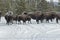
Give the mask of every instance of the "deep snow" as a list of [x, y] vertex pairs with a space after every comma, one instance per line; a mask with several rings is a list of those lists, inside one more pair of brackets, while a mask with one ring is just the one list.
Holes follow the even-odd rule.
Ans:
[[45, 19], [43, 23], [37, 24], [36, 24], [35, 20], [32, 20], [32, 24], [27, 24], [29, 23], [23, 24], [15, 24], [15, 23], [11, 25], [7, 25], [5, 20], [3, 16], [1, 19], [0, 26], [0, 40], [60, 40], [60, 22], [58, 25], [55, 21], [54, 19], [53, 22], [47, 23], [46, 24]]

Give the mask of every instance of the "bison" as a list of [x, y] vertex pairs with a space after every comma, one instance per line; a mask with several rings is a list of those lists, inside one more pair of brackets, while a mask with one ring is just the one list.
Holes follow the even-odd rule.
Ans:
[[53, 19], [56, 17], [56, 13], [54, 12], [45, 12], [44, 15], [44, 19], [46, 19], [46, 22], [49, 22], [50, 19], [52, 23], [52, 19]]
[[37, 24], [39, 24], [39, 20], [40, 20], [42, 24], [44, 18], [43, 15], [44, 14], [39, 11], [37, 11], [35, 12], [34, 12], [30, 14], [28, 14], [32, 19], [36, 20]]
[[26, 22], [27, 20], [29, 24], [30, 21], [31, 24], [31, 17], [27, 14], [29, 13], [25, 12], [24, 15], [26, 15]]
[[5, 17], [7, 24], [12, 23], [13, 23], [12, 19], [13, 21], [13, 13], [9, 12], [8, 11], [5, 15]]
[[60, 12], [57, 12], [56, 15], [56, 21], [58, 24], [58, 20], [60, 20]]
[[29, 23], [29, 20], [31, 24], [31, 17], [25, 14], [21, 14], [23, 15], [18, 15], [18, 22], [22, 23], [19, 21], [23, 21], [23, 23], [26, 23], [27, 20]]
[[12, 22], [13, 18], [11, 15], [7, 16], [9, 15], [5, 15], [5, 18], [7, 22], [7, 24], [12, 23], [14, 22]]

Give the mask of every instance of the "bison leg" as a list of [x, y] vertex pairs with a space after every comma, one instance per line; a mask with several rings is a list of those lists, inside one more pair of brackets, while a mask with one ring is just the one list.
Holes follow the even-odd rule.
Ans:
[[36, 19], [37, 24], [39, 24], [39, 18], [37, 16]]
[[36, 20], [37, 24], [39, 24], [39, 20]]
[[43, 23], [43, 19], [41, 19], [41, 23]]
[[47, 20], [45, 21], [49, 23], [49, 19], [45, 19]]
[[19, 25], [20, 23], [21, 25], [21, 20], [20, 19], [17, 20]]
[[21, 24], [21, 21], [18, 21], [18, 24]]
[[52, 23], [52, 19], [50, 19], [51, 21]]
[[9, 24], [9, 22], [6, 18], [6, 24]]
[[26, 24], [26, 20], [23, 20], [23, 24]]
[[58, 23], [58, 18], [56, 18], [56, 22]]

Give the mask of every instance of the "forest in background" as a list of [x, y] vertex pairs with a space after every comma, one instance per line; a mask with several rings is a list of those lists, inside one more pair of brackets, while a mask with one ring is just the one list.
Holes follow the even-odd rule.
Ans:
[[2, 11], [2, 15], [3, 15], [8, 11], [13, 11], [14, 14], [20, 14], [24, 11], [30, 12], [33, 11], [40, 11], [44, 12], [49, 11], [60, 11], [60, 5], [58, 4], [60, 4], [59, 2], [56, 6], [52, 0], [50, 1], [52, 2], [48, 2], [45, 0], [0, 0], [0, 11]]

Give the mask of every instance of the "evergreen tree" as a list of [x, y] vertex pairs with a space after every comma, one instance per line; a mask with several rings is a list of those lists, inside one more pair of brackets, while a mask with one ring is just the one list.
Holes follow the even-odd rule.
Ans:
[[60, 11], [60, 2], [59, 0], [58, 7], [58, 11]]
[[37, 6], [37, 8], [38, 10], [43, 12], [48, 11], [49, 7], [48, 2], [45, 0], [41, 0], [41, 1]]
[[20, 1], [16, 0], [16, 5], [17, 3], [15, 10], [16, 8], [16, 12], [19, 14], [21, 14], [24, 10], [25, 12], [26, 7], [25, 6], [25, 1], [23, 0], [18, 0]]

